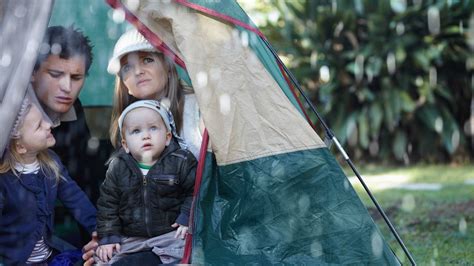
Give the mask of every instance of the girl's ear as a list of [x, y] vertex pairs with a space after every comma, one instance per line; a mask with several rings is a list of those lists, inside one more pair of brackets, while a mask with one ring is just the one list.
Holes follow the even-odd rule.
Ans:
[[130, 153], [130, 150], [129, 150], [126, 142], [125, 139], [122, 139], [121, 144], [122, 142], [122, 146], [126, 152], [126, 153]]
[[26, 154], [28, 150], [27, 150], [25, 146], [23, 145], [18, 141], [16, 141], [15, 144], [15, 148], [18, 154]]

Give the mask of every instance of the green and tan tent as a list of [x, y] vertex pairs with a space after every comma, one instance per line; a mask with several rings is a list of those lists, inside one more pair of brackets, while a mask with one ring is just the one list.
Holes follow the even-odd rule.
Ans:
[[195, 0], [157, 1], [126, 1], [108, 0], [112, 7], [125, 12], [127, 18], [155, 47], [174, 60], [194, 89], [207, 131], [201, 152], [200, 165], [193, 211], [192, 236], [188, 243], [186, 262], [209, 265], [241, 264], [252, 265], [285, 264], [320, 265], [329, 264], [392, 265], [400, 264], [329, 150], [307, 121], [287, 78], [275, 57], [265, 44], [265, 38], [234, 0], [218, 1]]
[[[372, 265], [399, 265], [400, 261], [392, 251], [330, 151], [311, 126], [290, 81], [290, 77], [267, 44], [266, 39], [234, 0], [143, 0], [131, 1], [107, 0], [111, 7], [124, 12], [127, 18], [155, 47], [174, 60], [183, 80], [193, 87], [206, 128], [199, 163], [193, 210], [191, 233], [187, 240], [184, 263], [211, 265], [258, 265], [281, 264], [314, 265], [337, 264]], [[1, 107], [11, 111], [18, 107], [22, 97], [16, 97], [9, 108], [3, 100]], [[2, 7], [15, 3], [28, 4], [26, 0], [0, 0]], [[12, 84], [20, 79], [3, 76], [1, 84]], [[10, 97], [11, 87], [1, 89], [3, 99]], [[25, 60], [29, 63], [22, 71], [31, 71], [33, 60]], [[41, 18], [48, 18], [49, 10], [38, 12]], [[47, 22], [43, 19], [38, 25], [44, 30]], [[40, 30], [35, 31], [35, 40], [40, 39]], [[26, 39], [19, 44], [27, 45]], [[2, 132], [2, 141], [6, 136]]]

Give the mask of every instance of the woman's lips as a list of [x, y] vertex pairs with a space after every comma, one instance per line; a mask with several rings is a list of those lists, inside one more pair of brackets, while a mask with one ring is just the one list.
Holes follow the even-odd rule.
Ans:
[[137, 82], [137, 86], [143, 85], [144, 84], [150, 81], [147, 79], [145, 80], [139, 80], [141, 81]]

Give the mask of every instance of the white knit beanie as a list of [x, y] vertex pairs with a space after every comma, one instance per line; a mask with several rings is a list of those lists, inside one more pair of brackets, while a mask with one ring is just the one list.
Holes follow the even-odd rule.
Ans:
[[125, 55], [131, 52], [140, 51], [145, 51], [149, 52], [152, 51], [157, 52], [157, 50], [145, 39], [143, 35], [139, 33], [137, 29], [133, 28], [133, 29], [127, 31], [120, 37], [115, 45], [112, 57], [109, 61], [107, 69], [109, 73], [114, 75], [118, 73], [120, 69], [120, 59]]

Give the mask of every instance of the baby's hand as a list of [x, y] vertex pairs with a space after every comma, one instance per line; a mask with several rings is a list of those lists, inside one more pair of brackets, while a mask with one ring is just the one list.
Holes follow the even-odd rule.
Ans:
[[179, 238], [183, 239], [185, 238], [188, 231], [188, 226], [181, 225], [177, 223], [175, 223], [171, 226], [174, 228], [179, 228], [176, 231], [175, 238]]
[[120, 244], [118, 243], [114, 244], [112, 244], [102, 245], [98, 247], [96, 251], [97, 255], [103, 263], [104, 262], [108, 262], [112, 257], [114, 250], [118, 252], [120, 251]]

